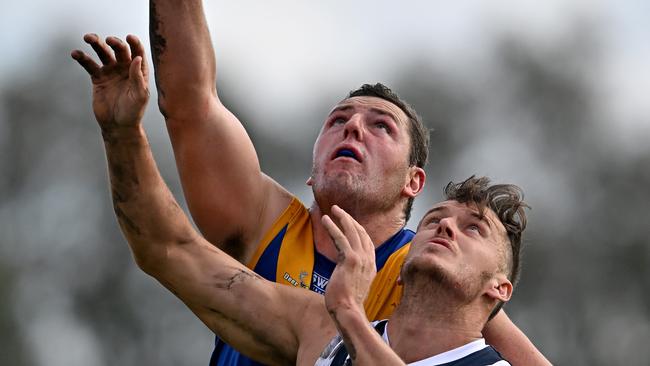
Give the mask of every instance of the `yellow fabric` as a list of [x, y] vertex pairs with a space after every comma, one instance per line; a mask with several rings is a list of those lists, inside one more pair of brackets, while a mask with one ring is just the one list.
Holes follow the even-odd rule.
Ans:
[[306, 208], [295, 196], [289, 205], [272, 226], [270, 230], [266, 233], [248, 265], [249, 268], [254, 269], [263, 253], [283, 228], [288, 225], [280, 250], [276, 272], [276, 283], [303, 287], [309, 289], [311, 282], [314, 263], [314, 253], [313, 234], [309, 212]]
[[392, 254], [388, 259], [383, 267], [377, 274], [371, 285], [368, 296], [364, 305], [368, 319], [372, 321], [384, 319], [388, 318], [392, 313], [401, 299], [402, 293], [402, 286], [397, 284], [402, 264], [410, 246], [410, 241]]

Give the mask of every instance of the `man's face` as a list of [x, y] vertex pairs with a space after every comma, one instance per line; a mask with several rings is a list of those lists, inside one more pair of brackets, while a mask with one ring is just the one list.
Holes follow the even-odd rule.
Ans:
[[408, 117], [399, 107], [385, 100], [375, 97], [352, 97], [341, 102], [332, 111], [324, 123], [314, 147], [312, 175], [310, 180], [317, 202], [320, 197], [326, 197], [327, 202], [339, 204], [348, 210], [354, 211], [354, 207], [346, 207], [345, 202], [355, 202], [365, 204], [376, 204], [390, 207], [401, 197], [401, 190], [408, 178], [409, 167], [408, 160], [410, 148], [410, 139], [408, 127]]
[[481, 216], [474, 203], [466, 204], [455, 201], [446, 201], [435, 205], [423, 218], [420, 223], [404, 265], [404, 276], [408, 276], [408, 272], [415, 273], [424, 273], [437, 279], [445, 285], [458, 290], [461, 295], [471, 299], [482, 293], [484, 285], [488, 280], [495, 278], [505, 279], [506, 259], [507, 232], [505, 228], [493, 211], [487, 207]]

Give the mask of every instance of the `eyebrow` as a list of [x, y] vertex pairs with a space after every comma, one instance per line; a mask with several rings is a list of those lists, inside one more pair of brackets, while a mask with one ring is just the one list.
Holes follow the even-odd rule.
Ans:
[[435, 207], [429, 210], [423, 215], [418, 224], [417, 229], [419, 229], [422, 224], [427, 217], [428, 216], [433, 213], [445, 210], [448, 209], [444, 206], [437, 206], [439, 207]]
[[342, 105], [334, 108], [332, 110], [329, 114], [330, 115], [334, 114], [335, 112], [342, 111], [346, 111], [354, 108], [353, 107], [352, 105]]
[[430, 214], [433, 213], [445, 210], [448, 209], [444, 206], [437, 206], [439, 207], [435, 207], [426, 212], [422, 217], [423, 219]]
[[[486, 215], [482, 215], [480, 214], [475, 212], [471, 212], [470, 215], [475, 218], [485, 223], [488, 227], [488, 228], [493, 229], [493, 224], [487, 219]], [[431, 209], [425, 213], [422, 217], [421, 222], [429, 215], [433, 213], [444, 211], [446, 211], [449, 209], [445, 206], [439, 206]]]
[[491, 222], [487, 219], [486, 215], [482, 215], [478, 213], [474, 212], [472, 212], [471, 215], [472, 216], [478, 219], [483, 222], [491, 229], [493, 228], [493, 226]]
[[[377, 114], [387, 116], [391, 118], [395, 123], [399, 123], [399, 121], [393, 113], [377, 108], [372, 107], [371, 106], [370, 111]], [[329, 115], [331, 115], [336, 112], [343, 111], [347, 111], [355, 108], [353, 107], [355, 106], [348, 104], [344, 105], [341, 105], [336, 107], [331, 111]]]

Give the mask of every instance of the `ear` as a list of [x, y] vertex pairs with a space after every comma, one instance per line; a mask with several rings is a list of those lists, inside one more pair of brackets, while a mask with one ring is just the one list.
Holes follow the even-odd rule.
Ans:
[[507, 302], [511, 297], [513, 289], [512, 283], [503, 275], [499, 275], [499, 276], [489, 281], [489, 287], [486, 292], [486, 295], [491, 298], [503, 302]]
[[409, 167], [409, 171], [407, 180], [403, 190], [404, 195], [411, 197], [415, 197], [421, 192], [424, 187], [425, 182], [426, 178], [426, 173], [421, 167], [413, 166]]
[[312, 186], [313, 184], [313, 177], [311, 176], [307, 179], [306, 184], [308, 186]]

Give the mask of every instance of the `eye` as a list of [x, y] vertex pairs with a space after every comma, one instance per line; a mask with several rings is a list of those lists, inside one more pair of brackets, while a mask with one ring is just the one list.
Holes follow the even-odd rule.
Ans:
[[423, 226], [429, 226], [436, 225], [440, 223], [440, 219], [436, 217], [431, 217], [424, 221]]
[[467, 226], [467, 230], [471, 232], [474, 232], [480, 235], [482, 233], [480, 225], [476, 224], [470, 224]]
[[383, 129], [388, 133], [390, 134], [391, 132], [391, 130], [388, 124], [382, 121], [379, 121], [375, 123], [375, 127], [380, 128], [378, 129]]
[[344, 118], [340, 117], [335, 117], [330, 123], [331, 126], [340, 125], [342, 125], [346, 123], [346, 121]]

